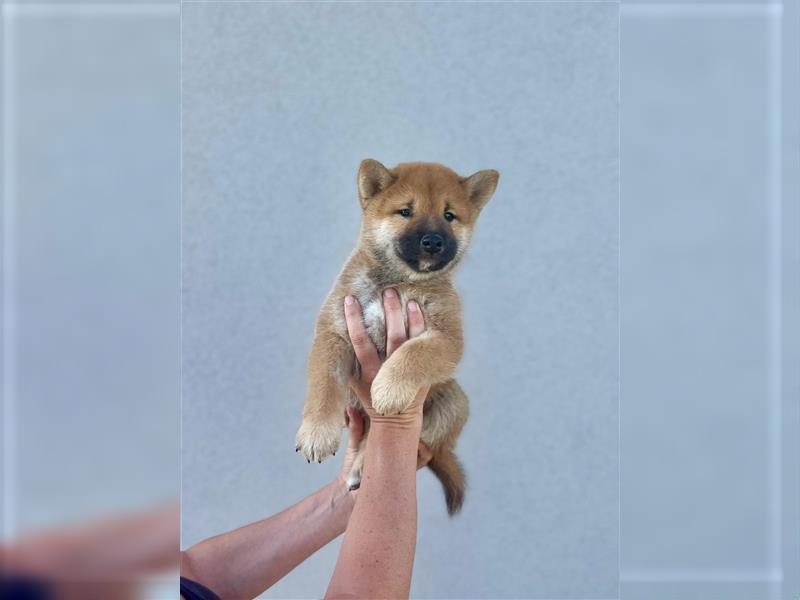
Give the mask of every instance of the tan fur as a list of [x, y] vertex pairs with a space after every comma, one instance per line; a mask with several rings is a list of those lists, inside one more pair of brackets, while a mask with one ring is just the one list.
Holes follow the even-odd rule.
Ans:
[[[481, 171], [465, 179], [442, 165], [430, 163], [404, 163], [390, 170], [374, 160], [364, 160], [359, 170], [358, 185], [363, 217], [358, 243], [330, 292], [320, 312], [308, 364], [308, 384], [302, 423], [296, 438], [297, 447], [309, 461], [321, 461], [338, 449], [344, 418], [344, 402], [360, 406], [346, 382], [357, 366], [344, 319], [343, 300], [346, 295], [356, 296], [362, 308], [368, 333], [382, 355], [386, 347], [381, 293], [390, 286], [398, 291], [404, 314], [409, 300], [416, 300], [422, 308], [426, 327], [425, 333], [401, 345], [383, 365], [371, 386], [373, 408], [384, 415], [404, 411], [422, 385], [432, 386], [425, 403], [422, 439], [434, 453], [430, 466], [444, 486], [450, 515], [460, 510], [466, 479], [452, 450], [468, 416], [468, 400], [453, 376], [463, 352], [460, 300], [451, 280], [451, 271], [463, 256], [479, 213], [494, 192], [499, 177], [496, 171]], [[443, 269], [429, 270], [435, 261], [422, 252], [413, 267], [401, 257], [402, 239], [412, 240], [416, 231], [441, 231], [456, 253]], [[350, 486], [358, 486], [363, 460], [363, 449], [349, 477]], [[411, 217], [400, 216], [399, 211], [409, 206], [414, 210]], [[452, 222], [444, 218], [446, 210], [456, 215]]]

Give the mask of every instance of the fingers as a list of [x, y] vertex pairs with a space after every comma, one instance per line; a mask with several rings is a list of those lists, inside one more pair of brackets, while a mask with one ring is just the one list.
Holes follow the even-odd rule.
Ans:
[[361, 401], [365, 407], [371, 409], [372, 407], [371, 403], [370, 390], [371, 383], [374, 378], [367, 380], [353, 376], [351, 376], [348, 383], [351, 389]]
[[424, 332], [425, 328], [424, 318], [418, 303], [414, 300], [410, 300], [407, 306], [409, 338], [414, 338]]
[[[406, 332], [405, 320], [397, 291], [390, 288], [383, 293], [383, 303], [386, 326], [386, 357], [390, 356], [398, 347], [408, 339], [419, 335], [425, 331], [424, 317], [418, 303], [413, 300], [407, 304], [408, 327], [408, 336]], [[381, 366], [381, 359], [365, 327], [360, 305], [355, 297], [347, 295], [344, 302], [345, 315], [348, 332], [359, 364], [361, 368], [361, 380], [367, 384], [371, 383]]]
[[347, 295], [344, 301], [345, 316], [348, 332], [356, 357], [361, 367], [362, 377], [371, 381], [380, 368], [380, 357], [366, 330], [358, 301], [352, 296]]
[[362, 439], [364, 431], [364, 423], [363, 418], [359, 411], [348, 405], [346, 408], [347, 415], [349, 419], [348, 426], [349, 435], [348, 438], [348, 449], [357, 450]]
[[399, 297], [394, 289], [389, 288], [384, 291], [383, 296], [383, 303], [386, 325], [386, 338], [387, 342], [386, 353], [387, 357], [391, 355], [407, 338], [405, 324]]

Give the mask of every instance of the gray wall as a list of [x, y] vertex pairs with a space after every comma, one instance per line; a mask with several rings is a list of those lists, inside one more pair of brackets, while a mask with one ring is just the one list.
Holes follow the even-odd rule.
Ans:
[[[612, 3], [438, 4], [186, 3], [183, 16], [183, 545], [277, 511], [333, 478], [339, 459], [310, 467], [293, 451], [304, 391], [304, 365], [318, 308], [356, 238], [359, 216], [354, 180], [359, 160], [372, 156], [389, 164], [416, 159], [443, 161], [463, 173], [494, 167], [502, 173], [500, 189], [480, 219], [476, 238], [457, 280], [464, 296], [467, 348], [459, 377], [472, 399], [472, 415], [459, 449], [471, 480], [464, 513], [449, 521], [437, 481], [426, 471], [420, 475], [419, 545], [412, 592], [415, 597], [486, 598], [609, 598], [617, 596], [618, 504], [617, 440], [618, 424], [617, 249], [618, 221], [618, 7]], [[339, 545], [333, 543], [269, 591], [267, 597], [315, 597], [325, 589]]]
[[623, 598], [677, 600], [796, 598], [799, 592], [800, 532], [798, 528], [798, 360], [798, 147], [798, 3], [622, 3], [621, 370], [621, 577]]

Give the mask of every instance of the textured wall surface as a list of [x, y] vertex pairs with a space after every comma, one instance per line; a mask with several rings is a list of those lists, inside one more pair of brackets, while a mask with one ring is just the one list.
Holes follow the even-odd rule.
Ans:
[[[420, 473], [419, 545], [413, 585], [414, 597], [487, 598], [609, 598], [617, 596], [618, 500], [617, 445], [618, 6], [614, 3], [432, 4], [196, 4], [183, 5], [183, 544], [273, 513], [330, 480], [340, 460], [310, 466], [293, 452], [304, 390], [304, 367], [317, 310], [356, 237], [359, 219], [354, 177], [360, 159], [371, 156], [389, 164], [416, 159], [442, 161], [463, 173], [494, 167], [503, 174], [498, 192], [481, 217], [473, 245], [457, 279], [464, 298], [467, 347], [459, 378], [472, 399], [472, 415], [459, 448], [471, 480], [464, 513], [449, 521], [438, 484], [429, 472]], [[315, 597], [325, 589], [339, 545], [333, 543], [268, 592], [267, 597]]]

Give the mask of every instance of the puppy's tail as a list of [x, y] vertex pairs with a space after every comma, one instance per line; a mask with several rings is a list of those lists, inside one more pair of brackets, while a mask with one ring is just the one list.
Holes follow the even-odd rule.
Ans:
[[448, 513], [452, 516], [459, 512], [462, 506], [464, 500], [466, 484], [466, 477], [463, 469], [459, 461], [454, 453], [451, 449], [440, 449], [429, 461], [428, 465], [442, 484], [445, 495]]

